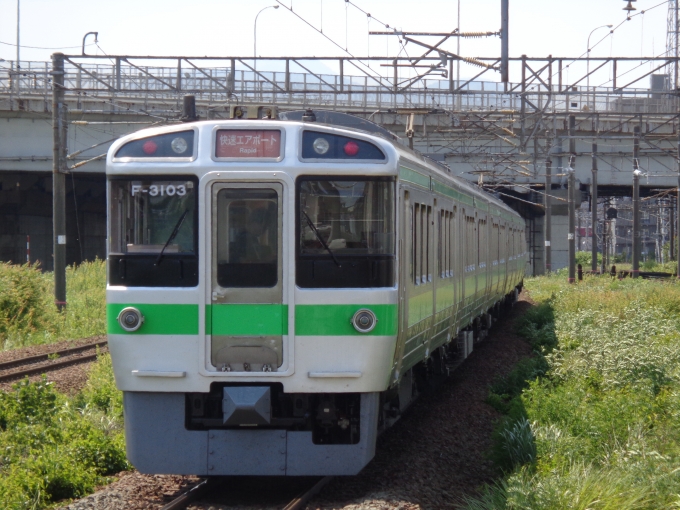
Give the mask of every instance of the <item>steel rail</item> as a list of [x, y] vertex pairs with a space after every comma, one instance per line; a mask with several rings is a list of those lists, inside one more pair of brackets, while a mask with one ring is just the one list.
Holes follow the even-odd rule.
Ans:
[[[211, 489], [215, 479], [212, 478], [202, 480], [182, 494], [161, 508], [160, 510], [184, 510], [191, 504], [204, 495]], [[332, 476], [326, 476], [317, 481], [312, 487], [301, 493], [286, 505], [282, 510], [300, 510], [316, 495], [332, 480]]]
[[287, 505], [285, 506], [283, 510], [299, 510], [304, 507], [304, 505], [323, 489], [323, 487], [329, 483], [333, 477], [329, 476], [326, 476], [318, 481], [315, 485], [308, 490], [298, 496]]
[[[6, 370], [24, 365], [38, 363], [51, 360], [52, 355], [61, 357], [68, 356], [99, 347], [106, 347], [107, 341], [103, 341], [53, 352], [17, 359], [6, 362], [0, 364], [0, 370]], [[16, 379], [26, 376], [55, 370], [72, 365], [97, 360], [98, 353], [53, 362], [48, 365], [42, 365], [38, 367], [33, 367], [0, 375], [0, 382]]]
[[205, 494], [210, 487], [211, 483], [211, 479], [203, 479], [191, 488], [169, 503], [163, 506], [160, 510], [183, 510], [190, 504], [198, 498]]

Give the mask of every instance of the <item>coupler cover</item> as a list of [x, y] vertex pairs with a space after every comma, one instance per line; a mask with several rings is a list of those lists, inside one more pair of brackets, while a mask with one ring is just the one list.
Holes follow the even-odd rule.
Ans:
[[271, 423], [271, 392], [269, 387], [265, 386], [255, 386], [253, 387], [227, 387], [223, 388], [223, 398], [222, 402], [223, 418], [224, 425], [266, 425]]

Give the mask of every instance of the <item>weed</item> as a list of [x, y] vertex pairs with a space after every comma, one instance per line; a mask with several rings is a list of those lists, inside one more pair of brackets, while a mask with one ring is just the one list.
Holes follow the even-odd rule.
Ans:
[[565, 274], [559, 273], [545, 277], [528, 279], [524, 284], [537, 304], [517, 325], [518, 332], [526, 337], [534, 349], [534, 357], [517, 365], [511, 374], [494, 382], [487, 402], [505, 414], [494, 434], [494, 458], [507, 474], [502, 480], [488, 487], [479, 499], [467, 500], [467, 509], [629, 509], [680, 508], [680, 390], [680, 287], [677, 283], [588, 276], [576, 285], [567, 285]]
[[122, 422], [122, 404], [120, 393], [115, 390], [109, 354], [100, 357], [99, 362], [94, 364], [85, 391], [73, 398], [58, 393], [45, 378], [35, 383], [25, 380], [15, 384], [12, 391], [0, 393], [0, 507], [21, 510], [51, 508], [56, 502], [85, 496], [107, 480], [111, 475], [130, 468], [126, 460]]
[[0, 263], [0, 344], [4, 350], [28, 345], [50, 343], [65, 339], [75, 339], [105, 334], [105, 261], [97, 260], [93, 262], [85, 262], [76, 267], [68, 267], [66, 273], [68, 304], [64, 312], [59, 312], [53, 303], [53, 273], [42, 273], [36, 265], [26, 265], [22, 266]]

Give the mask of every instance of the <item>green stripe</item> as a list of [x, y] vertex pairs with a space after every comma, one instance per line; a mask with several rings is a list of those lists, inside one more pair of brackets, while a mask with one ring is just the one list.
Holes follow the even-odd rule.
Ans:
[[398, 310], [397, 305], [383, 305], [297, 305], [295, 311], [295, 334], [302, 336], [342, 336], [361, 335], [351, 324], [352, 316], [360, 309], [365, 308], [374, 312], [378, 320], [376, 326], [368, 335], [383, 336], [396, 335], [398, 327]]
[[447, 197], [455, 199], [459, 199], [459, 195], [461, 195], [457, 191], [450, 187], [436, 180], [433, 180], [433, 190]]
[[247, 336], [279, 336], [288, 334], [288, 305], [276, 304], [222, 304], [218, 305], [206, 306], [206, 324], [207, 334], [220, 335]]
[[422, 187], [429, 190], [430, 188], [430, 177], [408, 168], [402, 166], [399, 169], [399, 176], [401, 180], [407, 181]]
[[450, 187], [436, 180], [433, 180], [433, 190], [443, 195], [448, 197], [459, 201], [469, 205], [474, 205], [474, 201], [473, 198]]
[[[199, 305], [183, 304], [116, 304], [107, 304], [107, 330], [109, 334], [164, 335], [172, 334], [181, 335], [198, 335]], [[130, 333], [122, 329], [117, 320], [120, 311], [127, 307], [133, 307], [138, 309], [144, 318], [144, 322], [138, 331]]]

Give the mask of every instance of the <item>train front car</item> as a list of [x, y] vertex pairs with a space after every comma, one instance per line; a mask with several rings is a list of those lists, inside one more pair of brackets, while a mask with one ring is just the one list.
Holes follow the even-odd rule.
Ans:
[[117, 385], [123, 391], [128, 458], [140, 472], [209, 475], [345, 475], [358, 473], [374, 455], [380, 396], [389, 385], [398, 331], [395, 192], [399, 156], [390, 142], [359, 133], [303, 123], [268, 121], [198, 122], [142, 131], [119, 140], [111, 147], [107, 162], [109, 211], [107, 308], [109, 340]]

